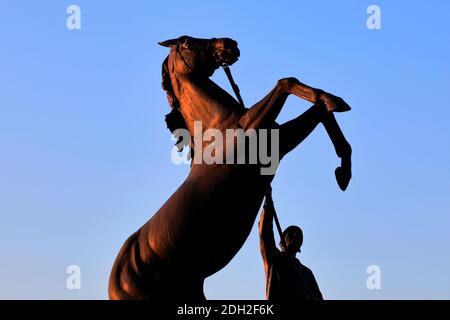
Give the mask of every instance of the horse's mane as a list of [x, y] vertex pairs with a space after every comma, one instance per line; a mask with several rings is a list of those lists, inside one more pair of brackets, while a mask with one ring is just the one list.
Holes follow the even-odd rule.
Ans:
[[[175, 137], [177, 140], [176, 144], [177, 146], [181, 139], [180, 135], [177, 135], [175, 130], [180, 129], [186, 129], [187, 131], [187, 126], [185, 120], [180, 111], [180, 103], [178, 99], [174, 94], [173, 87], [171, 82], [169, 68], [168, 66], [169, 56], [167, 56], [162, 65], [162, 87], [166, 92], [169, 103], [172, 109], [169, 113], [165, 115], [165, 119], [167, 127]], [[182, 151], [184, 147], [189, 145], [191, 143], [188, 141], [183, 141], [183, 145], [178, 146], [178, 151]]]

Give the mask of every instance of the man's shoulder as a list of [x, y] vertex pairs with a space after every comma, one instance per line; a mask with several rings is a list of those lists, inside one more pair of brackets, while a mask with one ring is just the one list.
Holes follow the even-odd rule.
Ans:
[[293, 263], [291, 262], [287, 262], [290, 261], [292, 259], [287, 253], [278, 249], [274, 252], [273, 259], [273, 263], [276, 264], [283, 264]]
[[306, 265], [303, 264], [296, 258], [298, 262], [299, 263], [301, 268], [303, 272], [310, 273], [312, 274], [311, 268], [310, 270]]

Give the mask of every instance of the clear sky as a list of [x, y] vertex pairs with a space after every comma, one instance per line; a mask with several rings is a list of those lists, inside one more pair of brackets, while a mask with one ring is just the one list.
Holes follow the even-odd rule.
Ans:
[[[111, 266], [124, 240], [150, 218], [186, 177], [189, 166], [175, 166], [169, 158], [173, 142], [163, 120], [170, 108], [160, 85], [160, 67], [168, 52], [156, 42], [185, 34], [198, 37], [231, 37], [239, 42], [242, 58], [231, 68], [247, 105], [253, 104], [269, 92], [279, 78], [294, 76], [306, 83], [343, 97], [354, 109], [336, 116], [353, 148], [353, 179], [347, 192], [341, 192], [335, 182], [333, 172], [339, 162], [323, 128], [319, 127], [302, 145], [283, 160], [273, 184], [275, 204], [283, 225], [297, 224], [303, 228], [305, 239], [300, 259], [313, 270], [326, 299], [383, 299], [450, 298], [450, 136], [448, 95], [450, 80], [450, 3], [446, 1], [215, 1], [46, 1], [0, 0], [0, 298], [48, 299], [107, 299], [107, 285]], [[227, 267], [206, 280], [205, 293], [211, 299], [263, 299], [265, 283], [256, 224], [244, 247]], [[305, 111], [309, 104], [290, 97], [279, 118], [280, 123]], [[81, 290], [67, 290], [66, 285], [66, 267], [77, 264], [81, 269]], [[67, 8], [72, 3], [81, 7], [81, 30], [66, 29]], [[369, 30], [366, 25], [367, 7], [376, 3], [381, 9], [381, 30]], [[381, 270], [381, 290], [369, 290], [366, 286], [368, 265], [378, 265]], [[230, 92], [224, 73], [219, 70], [212, 78]]]

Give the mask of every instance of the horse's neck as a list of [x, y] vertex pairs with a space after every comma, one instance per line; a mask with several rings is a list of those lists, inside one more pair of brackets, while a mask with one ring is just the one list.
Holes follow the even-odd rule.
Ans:
[[188, 127], [190, 131], [193, 129], [194, 121], [201, 121], [204, 128], [216, 127], [230, 117], [231, 114], [242, 109], [238, 102], [233, 97], [211, 80], [208, 78], [196, 78], [185, 75], [176, 77], [176, 89], [181, 106], [181, 111]]

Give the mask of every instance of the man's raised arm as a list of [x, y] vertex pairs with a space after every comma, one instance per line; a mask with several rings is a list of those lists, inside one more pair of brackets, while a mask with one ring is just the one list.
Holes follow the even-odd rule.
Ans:
[[274, 205], [271, 194], [271, 189], [270, 186], [266, 193], [265, 200], [259, 223], [260, 241], [260, 248], [262, 257], [264, 261], [264, 266], [266, 274], [267, 275], [269, 267], [273, 262], [274, 257], [279, 253], [279, 251], [276, 246], [274, 237], [273, 226], [273, 217], [275, 210]]

